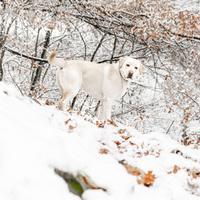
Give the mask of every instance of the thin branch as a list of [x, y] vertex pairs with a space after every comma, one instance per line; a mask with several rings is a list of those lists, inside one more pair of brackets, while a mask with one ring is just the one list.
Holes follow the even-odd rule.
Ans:
[[85, 41], [83, 36], [80, 30], [75, 26], [74, 25], [72, 22], [70, 22], [74, 27], [77, 32], [79, 33], [80, 37], [83, 42], [84, 48], [84, 60], [86, 60], [87, 54], [87, 46], [86, 41]]
[[115, 37], [114, 41], [113, 48], [111, 56], [110, 62], [111, 64], [115, 53], [117, 41], [117, 37]]
[[189, 35], [187, 35], [175, 32], [164, 26], [163, 24], [159, 23], [160, 26], [169, 33], [171, 33], [173, 35], [179, 36], [180, 37], [189, 39], [200, 40], [200, 37]]
[[[130, 55], [135, 53], [139, 51], [142, 51], [148, 48], [149, 47], [142, 47], [144, 48], [140, 48], [133, 51], [131, 50], [132, 51], [125, 54], [122, 54], [117, 56], [113, 56], [112, 61], [118, 61], [119, 59], [120, 58], [126, 56], [130, 56]], [[100, 63], [108, 62], [111, 60], [109, 59], [105, 59], [97, 62]], [[134, 59], [141, 59], [146, 57], [137, 57]]]
[[166, 134], [168, 134], [171, 128], [175, 121], [173, 120], [168, 128], [166, 132]]
[[27, 55], [14, 50], [6, 46], [4, 46], [4, 49], [13, 54], [26, 58], [34, 61], [38, 61], [42, 63], [48, 63], [47, 59], [37, 58], [39, 57], [29, 56]]
[[91, 61], [93, 61], [96, 54], [98, 50], [101, 46], [105, 37], [106, 37], [107, 33], [104, 33], [104, 34], [98, 44], [90, 60]]

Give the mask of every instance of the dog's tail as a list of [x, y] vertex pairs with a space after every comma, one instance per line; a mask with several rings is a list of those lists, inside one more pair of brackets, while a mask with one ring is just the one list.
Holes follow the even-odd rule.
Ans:
[[48, 57], [48, 60], [49, 64], [52, 64], [52, 66], [55, 62], [56, 58], [56, 54], [57, 54], [55, 50], [53, 51], [52, 51]]

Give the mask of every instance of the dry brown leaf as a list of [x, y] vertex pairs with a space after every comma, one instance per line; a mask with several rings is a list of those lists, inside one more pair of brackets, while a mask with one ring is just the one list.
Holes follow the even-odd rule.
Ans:
[[117, 141], [114, 141], [114, 142], [117, 146], [121, 145], [121, 142]]
[[70, 129], [68, 130], [72, 130], [76, 128], [76, 126], [70, 124], [68, 128]]
[[172, 172], [175, 174], [181, 169], [179, 166], [175, 165], [174, 164]]
[[131, 166], [132, 165], [122, 163], [126, 169], [128, 173], [134, 176], [135, 176], [139, 177], [137, 179], [138, 184], [143, 184], [143, 185], [148, 187], [152, 185], [153, 185], [153, 182], [154, 184], [156, 178], [152, 171], [149, 171], [146, 173], [141, 169], [137, 167]]
[[120, 134], [124, 134], [126, 131], [126, 129], [118, 129], [120, 130], [116, 133]]
[[100, 154], [108, 154], [109, 152], [109, 150], [105, 148], [101, 148], [99, 151]]
[[132, 166], [127, 164], [124, 164], [125, 167], [128, 173], [134, 176], [139, 176], [144, 175], [144, 171], [137, 167]]
[[129, 140], [127, 139], [131, 138], [131, 136], [127, 136], [123, 135], [122, 138], [125, 140]]
[[154, 184], [156, 178], [154, 174], [153, 175], [152, 171], [149, 171], [145, 174], [143, 174], [145, 175], [140, 178], [142, 179], [138, 179], [138, 183], [141, 184], [142, 184], [148, 187]]
[[131, 141], [129, 141], [129, 144], [133, 146], [137, 146], [137, 147], [139, 146]]
[[200, 178], [200, 171], [196, 171], [194, 170], [190, 172], [190, 174], [194, 180], [195, 179]]

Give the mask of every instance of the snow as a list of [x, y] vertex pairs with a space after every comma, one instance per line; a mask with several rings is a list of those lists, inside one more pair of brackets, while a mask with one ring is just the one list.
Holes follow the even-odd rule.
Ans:
[[173, 5], [174, 5], [177, 10], [188, 10], [197, 11], [198, 13], [200, 6], [200, 1], [198, 0], [192, 0], [188, 1], [184, 0], [172, 0]]
[[[200, 198], [200, 178], [198, 173], [200, 172], [200, 156], [199, 148], [195, 149], [189, 146], [184, 146], [173, 140], [169, 136], [158, 133], [142, 134], [132, 127], [125, 127], [119, 124], [118, 127], [107, 125], [103, 128], [99, 128], [93, 123], [87, 121], [75, 113], [71, 114], [59, 111], [53, 106], [41, 105], [29, 98], [21, 95], [14, 86], [0, 82], [0, 180], [0, 200], [40, 200], [44, 199], [53, 200], [57, 199], [62, 200], [76, 200], [80, 199], [87, 200], [144, 200], [148, 199], [161, 200], [196, 200]], [[88, 178], [97, 188], [86, 189], [80, 197], [70, 192], [67, 183], [59, 176], [55, 173], [55, 169], [70, 173], [74, 176], [83, 176]], [[148, 187], [138, 183], [138, 177], [128, 173], [122, 162], [125, 162], [132, 166], [139, 168], [145, 172], [152, 171], [156, 178], [152, 185]], [[191, 176], [193, 172], [198, 172], [197, 177]], [[175, 165], [179, 167], [177, 172], [173, 170]], [[103, 149], [108, 151], [101, 152]]]

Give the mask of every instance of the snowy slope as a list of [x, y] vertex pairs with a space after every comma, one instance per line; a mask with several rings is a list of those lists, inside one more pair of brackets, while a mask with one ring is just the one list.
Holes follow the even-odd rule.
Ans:
[[183, 10], [198, 11], [196, 12], [200, 11], [200, 1], [198, 0], [188, 0], [190, 1], [186, 0], [172, 0], [172, 5], [174, 5], [177, 10]]
[[[173, 200], [196, 200], [200, 198], [200, 153], [198, 148], [186, 147], [179, 144], [168, 137], [158, 133], [154, 133], [147, 135], [142, 135], [133, 128], [128, 127], [108, 125], [104, 128], [99, 128], [93, 124], [84, 120], [75, 114], [71, 115], [62, 113], [52, 106], [40, 105], [27, 97], [22, 97], [13, 86], [9, 86], [4, 83], [0, 83], [0, 200], [42, 200], [46, 199], [51, 200], [76, 200], [80, 199], [89, 200], [127, 200], [131, 199], [140, 200], [152, 199]], [[88, 189], [84, 191], [81, 197], [75, 195], [70, 192], [66, 182], [54, 172], [55, 168], [68, 173], [85, 181]]]

